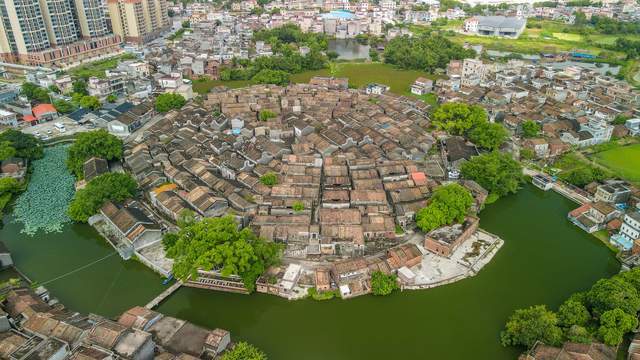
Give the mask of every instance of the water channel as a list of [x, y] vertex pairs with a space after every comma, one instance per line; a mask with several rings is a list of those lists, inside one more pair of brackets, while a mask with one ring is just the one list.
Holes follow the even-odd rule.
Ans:
[[[581, 231], [566, 220], [566, 213], [576, 205], [553, 192], [545, 193], [527, 184], [518, 194], [504, 198], [486, 208], [481, 214], [481, 226], [505, 239], [505, 244], [492, 262], [475, 277], [431, 290], [398, 293], [382, 298], [367, 296], [345, 301], [335, 300], [320, 302], [309, 300], [291, 302], [271, 296], [255, 294], [249, 296], [183, 288], [161, 305], [159, 311], [211, 328], [220, 327], [230, 330], [235, 339], [245, 339], [265, 350], [272, 359], [400, 359], [417, 358], [440, 359], [515, 359], [519, 350], [502, 348], [499, 343], [499, 333], [507, 317], [516, 308], [543, 303], [556, 307], [572, 292], [588, 288], [595, 280], [617, 273], [619, 266], [611, 252], [595, 238]], [[0, 238], [9, 248], [18, 267], [33, 280], [44, 285], [70, 309], [113, 316], [132, 306], [146, 303], [164, 289], [159, 277], [139, 263], [122, 261], [98, 235], [89, 225], [67, 224], [60, 233], [27, 235], [20, 232], [22, 225], [14, 223], [10, 214], [5, 216]], [[70, 275], [51, 281], [74, 270]]]

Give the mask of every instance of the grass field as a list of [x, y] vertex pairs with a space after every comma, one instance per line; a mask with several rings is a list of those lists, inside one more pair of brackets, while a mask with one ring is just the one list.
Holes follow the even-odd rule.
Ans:
[[92, 77], [105, 78], [105, 70], [110, 70], [116, 68], [118, 64], [121, 60], [129, 60], [138, 58], [132, 54], [123, 54], [108, 59], [102, 60], [97, 61], [89, 63], [73, 68], [69, 70], [69, 74], [75, 77], [87, 78]]
[[[377, 63], [338, 63], [336, 77], [349, 77], [349, 85], [357, 87], [362, 87], [369, 83], [375, 82], [385, 84], [390, 86], [390, 91], [397, 94], [404, 95], [409, 94], [411, 84], [420, 76], [434, 79], [433, 75], [420, 71], [399, 69], [387, 64]], [[314, 76], [326, 76], [330, 74], [328, 69], [317, 70], [291, 75], [291, 81], [297, 83], [306, 83]]]
[[[369, 83], [376, 82], [389, 85], [391, 92], [402, 95], [410, 95], [410, 85], [420, 76], [427, 77], [433, 79], [433, 75], [419, 71], [398, 69], [390, 65], [379, 63], [336, 63], [337, 68], [336, 77], [348, 77], [350, 85], [356, 87], [362, 87]], [[238, 88], [251, 85], [251, 81], [247, 80], [226, 81], [197, 79], [193, 81], [193, 91], [200, 94], [207, 94], [213, 87], [220, 86], [226, 86], [230, 88]], [[315, 76], [329, 76], [329, 69], [320, 69], [291, 75], [291, 83], [308, 83], [311, 78]]]
[[623, 178], [637, 183], [640, 182], [640, 144], [620, 147], [595, 154], [594, 158], [598, 163], [610, 169], [618, 175]]

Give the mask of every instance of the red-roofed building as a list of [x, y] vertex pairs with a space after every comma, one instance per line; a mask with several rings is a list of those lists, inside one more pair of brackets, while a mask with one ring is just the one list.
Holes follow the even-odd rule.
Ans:
[[427, 184], [427, 178], [424, 172], [414, 172], [412, 173], [411, 174], [411, 178], [417, 187], [418, 186], [422, 186]]
[[36, 106], [32, 110], [34, 115], [40, 123], [45, 121], [49, 121], [55, 119], [58, 115], [58, 114], [55, 108], [52, 104], [41, 104]]
[[38, 122], [36, 117], [32, 115], [24, 115], [23, 117], [23, 121], [26, 122], [30, 123], [32, 126], [37, 124]]

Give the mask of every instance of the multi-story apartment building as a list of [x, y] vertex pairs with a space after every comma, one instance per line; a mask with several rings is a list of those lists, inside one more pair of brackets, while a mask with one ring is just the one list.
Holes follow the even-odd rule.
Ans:
[[163, 32], [170, 28], [170, 23], [168, 17], [166, 0], [108, 0], [108, 8], [114, 33], [120, 36], [127, 42], [141, 44], [148, 42], [156, 38]]
[[79, 29], [82, 37], [85, 38], [100, 37], [109, 34], [109, 30], [107, 24], [106, 8], [104, 0], [74, 0], [78, 16]]
[[100, 0], [1, 0], [0, 5], [0, 58], [5, 61], [37, 66], [60, 66], [118, 51], [118, 46], [121, 41], [120, 37], [109, 34], [106, 24], [106, 15]]

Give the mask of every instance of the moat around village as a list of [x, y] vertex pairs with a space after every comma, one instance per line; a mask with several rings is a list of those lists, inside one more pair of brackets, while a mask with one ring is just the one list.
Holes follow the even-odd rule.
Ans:
[[[222, 328], [230, 330], [236, 339], [246, 340], [258, 346], [275, 359], [298, 359], [303, 352], [305, 359], [408, 358], [417, 353], [440, 359], [456, 359], [470, 357], [481, 359], [512, 359], [518, 354], [517, 349], [502, 347], [497, 339], [505, 320], [514, 309], [538, 303], [546, 303], [555, 307], [572, 292], [584, 289], [596, 280], [617, 273], [620, 265], [612, 252], [597, 239], [567, 221], [566, 214], [577, 205], [553, 192], [544, 192], [527, 184], [517, 194], [504, 197], [481, 211], [480, 227], [499, 236], [506, 242], [492, 261], [475, 277], [430, 290], [397, 292], [389, 297], [364, 296], [346, 301], [337, 300], [320, 302], [312, 300], [289, 301], [264, 294], [243, 295], [183, 287], [161, 304], [157, 311], [210, 328]], [[165, 289], [161, 277], [137, 261], [123, 261], [94, 229], [84, 224], [65, 224], [59, 232], [26, 234], [10, 213], [5, 218], [0, 238], [9, 247], [17, 267], [33, 281], [44, 285], [69, 308], [82, 312], [92, 312], [106, 316], [115, 316], [136, 305], [145, 304]]]

